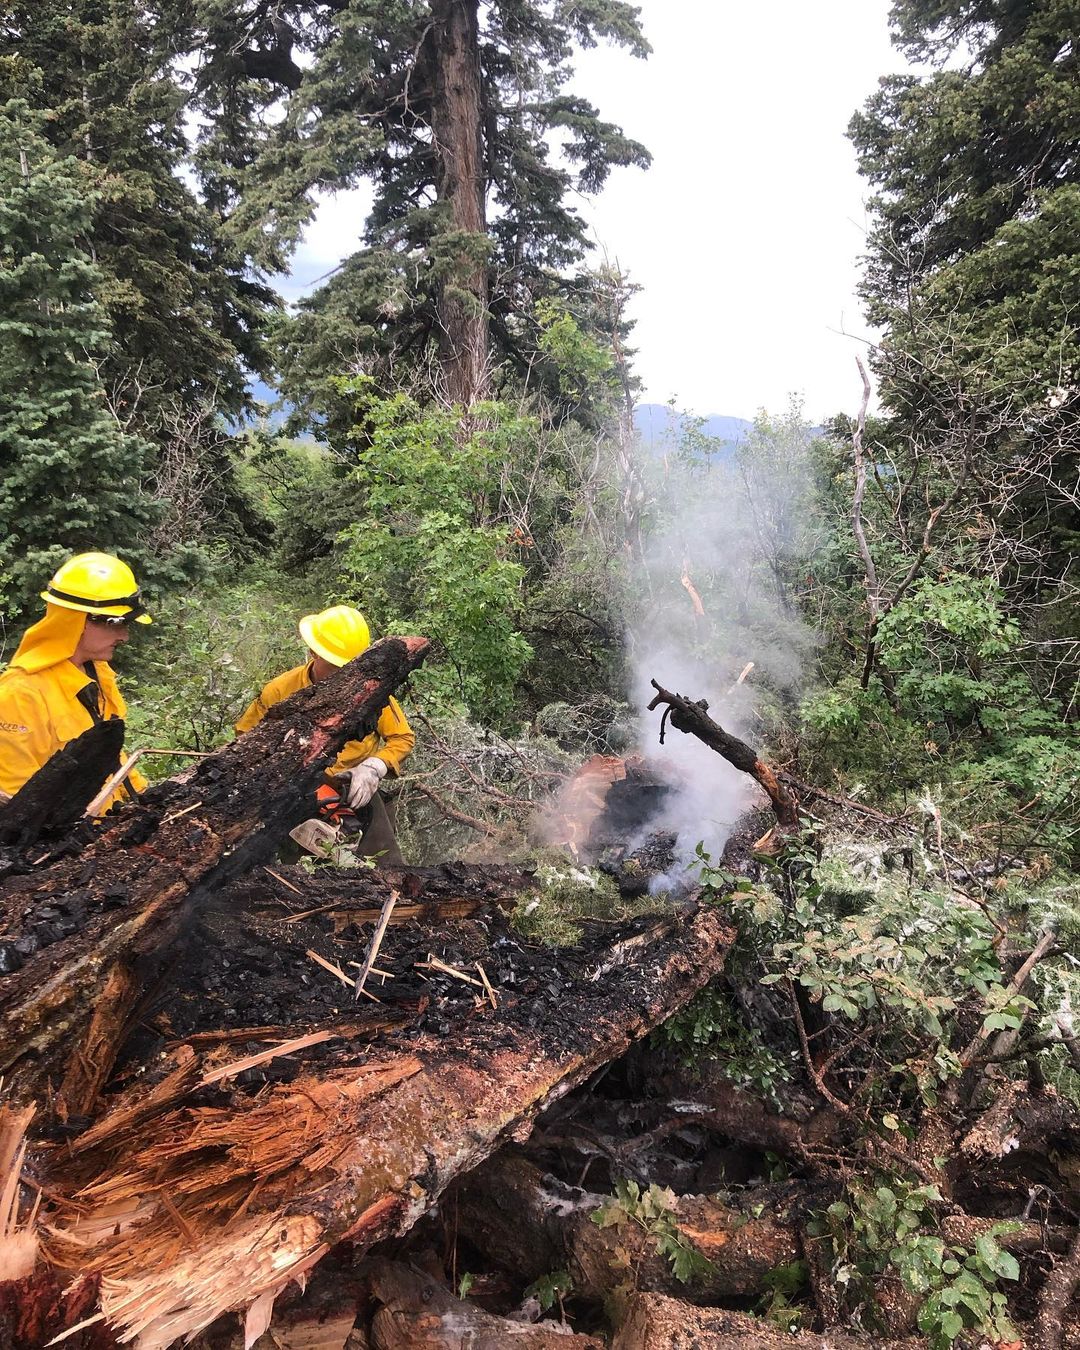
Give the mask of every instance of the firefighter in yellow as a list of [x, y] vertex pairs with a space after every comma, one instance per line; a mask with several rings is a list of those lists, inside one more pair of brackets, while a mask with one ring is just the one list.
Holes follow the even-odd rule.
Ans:
[[[126, 716], [126, 707], [109, 663], [119, 645], [128, 639], [130, 623], [149, 624], [133, 572], [122, 560], [104, 553], [84, 553], [63, 563], [41, 595], [46, 604], [45, 616], [25, 633], [17, 651], [0, 677], [0, 802], [12, 796], [60, 749], [99, 721]], [[146, 781], [133, 769], [128, 781], [136, 792], [145, 787]], [[102, 808], [102, 812], [126, 794], [119, 789]]]
[[[396, 841], [393, 804], [384, 802], [378, 788], [387, 774], [398, 776], [416, 741], [399, 703], [391, 697], [379, 717], [376, 730], [362, 740], [348, 742], [328, 772], [334, 790], [320, 789], [319, 798], [324, 815], [334, 818], [335, 798], [345, 802], [365, 828], [359, 853], [392, 865], [401, 865], [403, 861]], [[237, 733], [247, 732], [261, 721], [270, 706], [325, 678], [367, 649], [371, 640], [368, 624], [359, 610], [341, 605], [299, 619], [299, 633], [309, 652], [309, 660], [269, 681], [236, 724]]]

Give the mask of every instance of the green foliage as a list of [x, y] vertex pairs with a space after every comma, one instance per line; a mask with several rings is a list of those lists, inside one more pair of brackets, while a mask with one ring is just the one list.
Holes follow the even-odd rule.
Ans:
[[524, 567], [514, 556], [519, 550], [492, 502], [495, 466], [501, 463], [508, 445], [526, 442], [536, 434], [534, 425], [496, 404], [477, 406], [469, 432], [463, 430], [454, 412], [422, 407], [404, 393], [387, 399], [376, 396], [369, 380], [357, 379], [348, 384], [357, 402], [358, 421], [353, 433], [359, 447], [352, 479], [363, 499], [362, 516], [344, 532], [341, 569], [383, 632], [419, 631], [436, 640], [445, 659], [432, 695], [442, 707], [458, 704], [496, 726], [505, 721], [512, 709], [515, 683], [532, 651], [519, 628]]
[[[620, 1230], [636, 1226], [653, 1243], [656, 1253], [669, 1261], [674, 1275], [683, 1284], [689, 1283], [712, 1270], [712, 1263], [684, 1239], [678, 1227], [676, 1214], [677, 1200], [671, 1189], [651, 1184], [644, 1189], [634, 1180], [620, 1180], [615, 1183], [614, 1196], [593, 1212], [592, 1219], [601, 1229], [614, 1227]], [[617, 1269], [625, 1270], [632, 1288], [635, 1276], [635, 1263], [630, 1251], [623, 1246], [616, 1250]]]
[[766, 1044], [748, 1028], [735, 1011], [730, 991], [723, 982], [705, 987], [677, 1013], [660, 1026], [656, 1034], [660, 1043], [675, 1047], [683, 1063], [693, 1068], [707, 1058], [717, 1060], [724, 1078], [737, 1087], [750, 1089], [771, 1103], [777, 1111], [782, 1110], [782, 1088], [793, 1079], [791, 1062]]
[[826, 1242], [832, 1255], [834, 1279], [849, 1301], [857, 1300], [865, 1311], [874, 1309], [873, 1284], [884, 1275], [895, 1274], [906, 1291], [922, 1299], [917, 1322], [935, 1350], [946, 1350], [966, 1329], [1000, 1341], [1016, 1335], [1007, 1313], [1007, 1299], [999, 1284], [1019, 1279], [1019, 1266], [1015, 1258], [1001, 1247], [997, 1239], [1016, 1227], [1007, 1223], [996, 1224], [977, 1240], [974, 1252], [939, 1238], [934, 1206], [942, 1200], [936, 1188], [887, 1179], [888, 1184], [875, 1185], [871, 1179], [849, 1185], [845, 1199], [834, 1202], [808, 1226], [809, 1234]]
[[25, 610], [64, 555], [90, 549], [114, 551], [141, 565], [140, 534], [150, 528], [154, 513], [140, 482], [149, 450], [141, 439], [124, 433], [103, 406], [103, 387], [95, 362], [109, 342], [108, 322], [94, 292], [102, 277], [84, 245], [95, 202], [73, 160], [58, 157], [43, 135], [45, 119], [18, 99], [0, 106], [0, 576], [5, 578], [0, 604], [9, 614]]
[[[1080, 171], [1069, 149], [1079, 110], [1075, 6], [1067, 0], [1018, 7], [971, 5], [962, 0], [897, 0], [890, 17], [901, 45], [935, 65], [929, 74], [887, 78], [851, 124], [862, 172], [877, 191], [864, 294], [885, 335], [875, 358], [881, 399], [890, 416], [867, 427], [873, 473], [866, 496], [866, 531], [883, 598], [880, 665], [866, 652], [864, 671], [881, 679], [886, 697], [900, 717], [925, 725], [928, 753], [987, 768], [972, 779], [990, 792], [983, 811], [1006, 813], [1025, 790], [1023, 739], [1044, 734], [1068, 743], [1065, 778], [1074, 781], [1076, 740], [1071, 715], [1077, 685], [1076, 602], [1068, 581], [1077, 531], [1074, 448], [1080, 418], [1080, 345], [1073, 316], [1080, 293], [1080, 252], [1075, 225], [1080, 194]], [[1060, 801], [1044, 814], [1046, 843], [1065, 854], [1076, 850], [1077, 814]], [[849, 594], [854, 612], [862, 607], [861, 576]]]
[[[768, 1015], [759, 1005], [746, 1045], [754, 1056], [762, 1044], [786, 1067], [782, 1047], [795, 1052], [790, 1024], [792, 998], [802, 998], [823, 1018], [833, 1048], [848, 1047], [843, 1057], [851, 1091], [870, 1128], [884, 1135], [901, 1130], [914, 1102], [937, 1106], [944, 1086], [961, 1072], [959, 1024], [978, 1015], [987, 1031], [1016, 1029], [1040, 1015], [1034, 1000], [1008, 991], [1009, 978], [999, 959], [1000, 933], [981, 908], [958, 900], [909, 872], [878, 866], [861, 879], [834, 853], [820, 861], [808, 840], [793, 842], [779, 859], [761, 859], [773, 876], [773, 894], [761, 886], [728, 894], [726, 903], [737, 923], [738, 937], [724, 973], [727, 981], [755, 983], [777, 1000]], [[721, 999], [704, 1003], [703, 1032], [725, 1033]], [[729, 879], [703, 855], [702, 870], [707, 886], [724, 891]], [[1068, 970], [1065, 961], [1049, 964], [1051, 972]]]
[[524, 1290], [525, 1298], [536, 1297], [542, 1312], [549, 1312], [557, 1302], [561, 1310], [564, 1298], [572, 1291], [573, 1283], [570, 1274], [564, 1270], [556, 1270], [540, 1277]]
[[562, 299], [546, 298], [537, 302], [536, 315], [539, 331], [537, 349], [554, 364], [560, 392], [576, 394], [579, 399], [587, 393], [595, 395], [597, 388], [603, 386], [613, 369], [611, 350], [584, 332]]
[[[277, 298], [249, 271], [210, 204], [200, 200], [184, 174], [187, 156], [187, 91], [178, 72], [189, 37], [190, 15], [179, 5], [144, 6], [133, 0], [47, 0], [33, 5], [17, 0], [6, 7], [0, 37], [0, 101], [12, 94], [23, 97], [41, 119], [38, 129], [84, 198], [77, 251], [94, 259], [92, 287], [103, 322], [92, 325], [108, 336], [87, 346], [100, 378], [97, 397], [121, 429], [155, 448], [126, 456], [124, 476], [164, 502], [160, 521], [152, 535], [133, 519], [129, 532], [190, 573], [193, 547], [215, 541], [230, 546], [241, 536], [259, 532], [232, 480], [240, 448], [219, 417], [235, 418], [246, 405], [248, 373], [265, 369], [264, 327]], [[4, 150], [13, 154], [16, 141], [5, 131]]]
[[796, 1260], [767, 1272], [762, 1281], [764, 1294], [756, 1312], [779, 1330], [788, 1333], [797, 1332], [801, 1327], [805, 1310], [798, 1300], [804, 1294], [809, 1280], [808, 1264], [803, 1260]]

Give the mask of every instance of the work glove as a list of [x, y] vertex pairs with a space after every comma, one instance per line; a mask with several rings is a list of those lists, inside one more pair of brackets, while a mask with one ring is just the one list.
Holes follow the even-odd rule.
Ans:
[[347, 801], [350, 808], [357, 812], [367, 805], [373, 798], [387, 772], [387, 764], [377, 757], [369, 757], [343, 775], [338, 780], [341, 794]]

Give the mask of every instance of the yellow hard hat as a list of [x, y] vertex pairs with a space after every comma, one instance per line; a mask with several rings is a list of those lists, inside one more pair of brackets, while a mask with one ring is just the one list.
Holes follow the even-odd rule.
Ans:
[[307, 647], [332, 665], [339, 667], [358, 656], [369, 647], [371, 639], [369, 627], [363, 615], [357, 609], [344, 605], [339, 605], [299, 619], [299, 631]]
[[148, 624], [153, 621], [144, 611], [135, 577], [129, 566], [114, 556], [96, 551], [73, 556], [59, 568], [40, 597], [48, 603], [101, 618]]

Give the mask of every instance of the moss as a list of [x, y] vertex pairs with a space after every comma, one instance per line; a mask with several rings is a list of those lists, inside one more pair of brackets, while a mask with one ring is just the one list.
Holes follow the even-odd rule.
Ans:
[[536, 870], [536, 884], [521, 897], [512, 915], [513, 926], [524, 936], [552, 946], [572, 945], [580, 941], [583, 932], [582, 923], [587, 920], [598, 920], [611, 923], [622, 922], [642, 914], [661, 911], [665, 908], [666, 895], [644, 896], [630, 900], [623, 898], [611, 877], [597, 870], [575, 865], [562, 855], [556, 855], [555, 859], [542, 862]]

